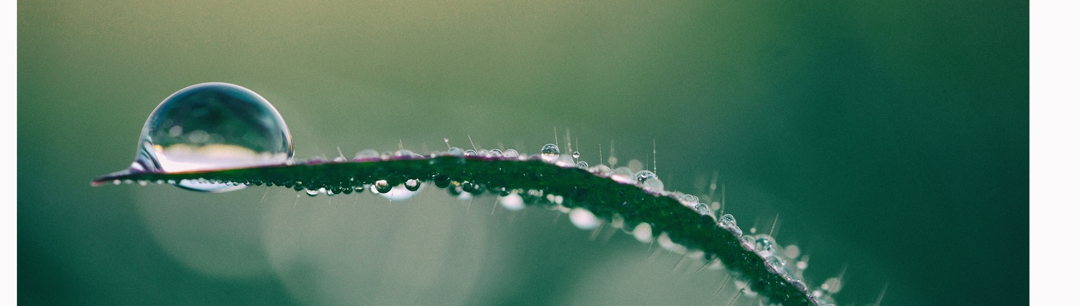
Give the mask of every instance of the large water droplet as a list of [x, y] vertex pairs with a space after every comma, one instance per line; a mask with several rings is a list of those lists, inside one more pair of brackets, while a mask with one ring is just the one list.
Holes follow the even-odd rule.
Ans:
[[556, 161], [559, 157], [560, 153], [558, 146], [554, 144], [547, 144], [542, 147], [541, 152], [541, 157], [545, 162], [552, 163]]
[[[255, 166], [285, 164], [293, 157], [293, 149], [290, 133], [282, 117], [270, 103], [255, 92], [236, 85], [225, 83], [203, 83], [184, 88], [166, 98], [151, 114], [144, 125], [137, 150], [137, 157], [127, 172], [179, 172], [249, 167]], [[224, 192], [245, 188], [244, 184], [232, 184], [201, 182], [182, 180], [176, 185], [186, 189], [208, 192]]]

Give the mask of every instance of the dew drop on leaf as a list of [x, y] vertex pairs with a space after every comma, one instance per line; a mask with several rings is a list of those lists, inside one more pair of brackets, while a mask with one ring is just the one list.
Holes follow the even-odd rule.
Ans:
[[[174, 93], [161, 102], [148, 118], [140, 136], [136, 158], [127, 172], [179, 172], [222, 169], [284, 164], [292, 158], [294, 152], [290, 133], [282, 117], [268, 101], [256, 93], [238, 85], [214, 82], [192, 85]], [[231, 184], [182, 180], [176, 186], [191, 190], [207, 192], [225, 192], [245, 188], [244, 184]]]
[[587, 162], [583, 161], [579, 161], [578, 163], [577, 161], [577, 167], [581, 169], [588, 170], [589, 168], [589, 166]]
[[404, 184], [405, 188], [409, 191], [417, 191], [420, 187], [421, 182], [417, 179], [409, 179]]
[[635, 179], [639, 184], [643, 183], [647, 180], [652, 178], [656, 178], [656, 176], [652, 171], [646, 170], [641, 170], [635, 174]]
[[541, 157], [545, 162], [552, 163], [556, 161], [560, 155], [560, 151], [557, 145], [553, 144], [545, 144], [541, 149]]

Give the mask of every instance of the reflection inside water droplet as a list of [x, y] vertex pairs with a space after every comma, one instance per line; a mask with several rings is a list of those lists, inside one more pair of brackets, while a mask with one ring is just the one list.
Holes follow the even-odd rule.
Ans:
[[559, 157], [560, 151], [557, 145], [553, 144], [545, 144], [541, 149], [541, 157], [545, 162], [552, 163], [556, 161]]
[[[203, 83], [184, 88], [166, 98], [151, 114], [144, 125], [139, 142], [136, 159], [127, 172], [180, 172], [284, 164], [292, 158], [293, 150], [290, 133], [282, 117], [270, 103], [253, 91], [229, 83]], [[241, 189], [246, 185], [203, 182], [182, 179], [176, 186], [191, 190], [209, 192], [223, 192]]]

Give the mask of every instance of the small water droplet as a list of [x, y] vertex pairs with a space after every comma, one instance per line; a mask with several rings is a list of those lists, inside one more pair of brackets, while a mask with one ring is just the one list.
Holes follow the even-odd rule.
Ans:
[[570, 211], [570, 219], [573, 224], [580, 229], [588, 230], [589, 229], [594, 229], [600, 225], [600, 222], [593, 213], [585, 209], [581, 208], [575, 208]]
[[376, 150], [370, 149], [365, 149], [360, 151], [354, 156], [353, 161], [372, 161], [380, 159], [380, 154]]
[[739, 240], [742, 246], [746, 249], [750, 251], [754, 251], [754, 239], [753, 237], [748, 235], [744, 235], [739, 237]]
[[768, 257], [774, 253], [774, 243], [771, 237], [763, 234], [758, 236], [755, 241], [754, 247], [754, 251], [763, 257]]
[[580, 158], [580, 154], [581, 155], [579, 151], [574, 151], [573, 153], [572, 151], [572, 156], [575, 160], [576, 159]]
[[632, 231], [633, 236], [639, 241], [644, 243], [648, 243], [653, 241], [651, 226], [647, 223], [639, 223]]
[[446, 155], [459, 156], [464, 156], [464, 152], [461, 148], [455, 147], [451, 147], [446, 153], [448, 154]]
[[782, 259], [776, 256], [769, 255], [771, 256], [766, 257], [765, 261], [768, 266], [774, 271], [779, 272], [784, 267], [785, 263]]
[[647, 180], [652, 178], [656, 178], [656, 175], [652, 172], [648, 170], [644, 170], [637, 172], [635, 175], [635, 179], [639, 184], [643, 183]]
[[631, 184], [635, 182], [633, 176], [633, 172], [629, 168], [625, 167], [619, 167], [614, 169], [610, 177], [614, 181], [625, 184]]
[[577, 164], [577, 167], [581, 169], [588, 170], [589, 168], [589, 166], [587, 162], [583, 161], [579, 161]]
[[711, 217], [715, 219], [715, 217], [710, 209], [708, 204], [702, 203], [698, 203], [694, 206], [694, 210], [701, 215]]
[[516, 158], [520, 155], [519, 154], [515, 149], [507, 149], [504, 153], [503, 151], [503, 156], [507, 158]]
[[740, 227], [737, 226], [735, 218], [730, 214], [724, 214], [717, 222], [720, 227], [728, 230], [737, 237], [742, 236], [743, 232]]
[[394, 152], [394, 157], [405, 159], [414, 159], [423, 158], [423, 156], [406, 149], [401, 149], [399, 150]]
[[569, 155], [560, 155], [556, 161], [555, 160], [555, 165], [561, 167], [565, 168], [576, 167], [576, 163], [573, 160]]
[[308, 196], [313, 197], [317, 196], [319, 193], [319, 191], [317, 190], [305, 190], [305, 192]]
[[421, 182], [417, 179], [408, 179], [404, 184], [405, 188], [409, 191], [416, 191], [420, 188]]
[[505, 155], [504, 154], [501, 150], [495, 149], [493, 149], [489, 151], [490, 156], [494, 158], [501, 158]]
[[510, 193], [509, 195], [503, 196], [499, 198], [500, 204], [505, 208], [512, 211], [519, 211], [525, 208], [524, 201], [522, 197], [516, 193]]
[[648, 179], [643, 182], [642, 186], [645, 190], [650, 191], [656, 193], [661, 193], [664, 189], [664, 185], [661, 180], [654, 177]]
[[464, 152], [464, 156], [470, 157], [472, 156], [476, 156], [479, 154], [475, 151], [470, 149], [471, 150], [467, 150]]
[[553, 163], [559, 158], [560, 154], [559, 148], [554, 144], [547, 144], [542, 147], [541, 152], [541, 157], [544, 161], [549, 163]]
[[734, 216], [730, 214], [725, 214], [718, 220], [718, 224], [722, 227], [725, 228], [729, 228], [737, 226], [737, 224], [736, 220]]
[[657, 243], [663, 248], [676, 253], [683, 254], [687, 251], [686, 247], [671, 240], [669, 236], [666, 232], [662, 232], [657, 238]]
[[[165, 173], [204, 170], [210, 170], [284, 164], [292, 158], [293, 150], [290, 133], [283, 119], [270, 103], [256, 93], [240, 86], [226, 83], [201, 83], [184, 88], [174, 93], [161, 102], [150, 115], [144, 125], [137, 150], [137, 157], [127, 172], [161, 172]], [[176, 186], [191, 190], [207, 192], [225, 192], [245, 188], [244, 184], [228, 184], [182, 180]]]
[[683, 204], [684, 206], [691, 207], [691, 208], [695, 207], [699, 200], [696, 196], [689, 194], [683, 194], [678, 197], [678, 199], [682, 205]]
[[384, 194], [388, 192], [392, 189], [392, 185], [391, 187], [386, 180], [379, 180], [375, 182], [374, 186], [375, 190], [379, 193]]

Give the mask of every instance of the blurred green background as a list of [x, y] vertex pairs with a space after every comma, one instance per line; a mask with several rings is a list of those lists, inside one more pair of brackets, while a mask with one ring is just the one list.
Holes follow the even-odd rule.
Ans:
[[721, 304], [730, 299], [712, 295], [724, 274], [677, 265], [680, 255], [660, 254], [620, 233], [602, 232], [594, 239], [547, 209], [491, 210], [492, 196], [464, 203], [433, 189], [411, 201], [391, 203], [374, 195], [298, 198], [292, 190], [255, 188], [224, 194], [200, 194], [166, 186], [89, 186], [91, 178], [128, 166], [145, 117], [168, 95], [188, 85], [216, 80], [238, 84], [260, 93], [278, 108], [293, 132], [298, 157], [350, 155], [363, 148], [425, 151], [444, 147], [444, 136], [455, 146], [505, 147], [533, 153], [568, 128], [589, 164], [596, 164], [612, 142], [621, 165], [632, 159], [651, 160], [654, 139], [658, 172], [667, 189], [701, 194], [715, 171], [726, 188], [727, 208], [744, 228], [769, 226], [779, 213], [778, 242], [799, 245], [811, 258], [807, 276], [813, 286], [845, 270], [843, 290], [835, 295], [841, 305], [873, 304], [887, 284], [883, 305], [1019, 305], [1028, 298], [1028, 5], [1026, 1], [349, 1], [27, 1], [18, 1], [18, 297], [21, 304], [301, 304]]

